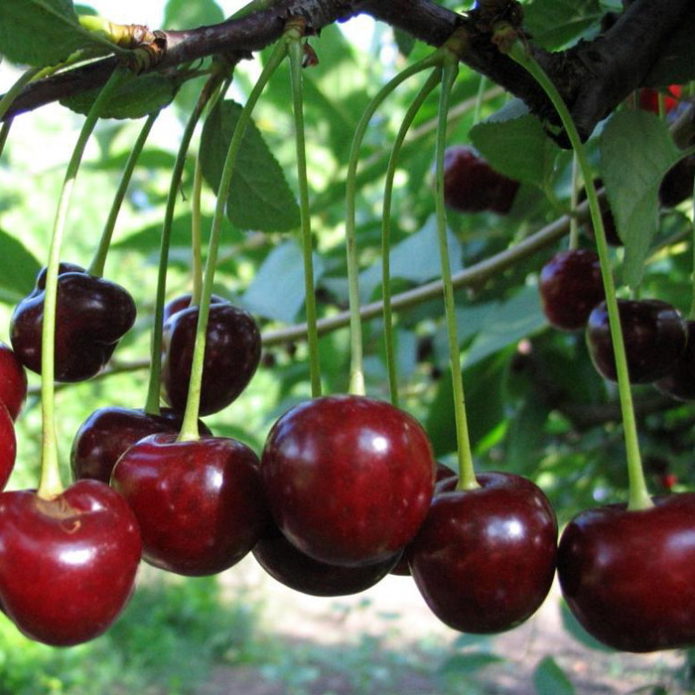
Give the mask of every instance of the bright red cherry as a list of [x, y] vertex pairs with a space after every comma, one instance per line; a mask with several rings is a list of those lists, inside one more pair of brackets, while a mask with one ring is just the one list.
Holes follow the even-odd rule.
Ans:
[[33, 491], [0, 492], [0, 601], [5, 612], [23, 633], [30, 638], [53, 646], [70, 646], [93, 639], [104, 632], [114, 621], [131, 595], [141, 550], [140, 536], [134, 516], [120, 495], [103, 483], [96, 481], [78, 481], [53, 500], [43, 499]]
[[205, 437], [191, 441], [177, 441], [175, 434], [155, 434], [144, 438], [128, 449], [118, 461], [113, 471], [111, 485], [125, 497], [137, 517], [143, 540], [143, 558], [154, 566], [183, 575], [198, 576], [219, 573], [235, 564], [253, 548], [270, 521], [263, 493], [258, 466], [258, 458], [250, 448], [234, 439], [217, 437]]
[[[643, 88], [639, 90], [639, 105], [641, 109], [657, 114], [659, 113], [659, 96], [660, 90], [649, 88]], [[678, 105], [682, 92], [682, 87], [679, 85], [671, 85], [665, 90], [664, 105], [664, 109], [666, 114]]]
[[480, 487], [472, 490], [455, 490], [457, 479], [448, 479], [440, 483], [430, 510], [415, 539], [406, 549], [412, 575], [428, 606], [441, 621], [456, 630], [474, 633], [495, 633], [513, 628], [531, 616], [545, 599], [553, 581], [556, 560], [557, 524], [554, 512], [544, 493], [532, 482], [519, 476], [503, 473], [483, 473], [477, 476]]
[[[226, 302], [210, 304], [200, 402], [200, 415], [218, 412], [235, 400], [248, 384], [256, 370], [261, 357], [261, 338], [258, 326], [250, 314]], [[173, 409], [184, 412], [188, 391], [198, 315], [198, 306], [193, 306], [175, 313], [164, 323], [163, 336], [162, 386], [165, 399]]]
[[23, 366], [11, 348], [4, 343], [0, 341], [0, 403], [4, 404], [13, 420], [15, 421], [27, 396], [27, 377]]
[[654, 508], [640, 511], [628, 511], [625, 505], [615, 504], [581, 512], [567, 526], [561, 537], [558, 555], [558, 574], [563, 595], [576, 618], [591, 635], [608, 646], [624, 651], [639, 652], [690, 647], [695, 644], [695, 493], [685, 493], [656, 498]]
[[322, 396], [294, 407], [277, 421], [269, 434], [261, 459], [261, 471], [271, 511], [280, 529], [292, 544], [311, 557], [324, 563], [351, 566], [373, 564], [387, 559], [402, 549], [413, 537], [427, 513], [433, 490], [435, 466], [430, 443], [423, 429], [414, 418], [385, 402], [359, 396]]

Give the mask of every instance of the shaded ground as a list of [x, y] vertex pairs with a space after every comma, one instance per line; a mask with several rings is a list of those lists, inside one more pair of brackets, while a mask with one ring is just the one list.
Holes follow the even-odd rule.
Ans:
[[540, 611], [530, 621], [516, 629], [491, 639], [463, 636], [441, 624], [427, 609], [410, 578], [388, 577], [370, 591], [354, 597], [321, 600], [296, 593], [272, 581], [250, 559], [224, 577], [226, 590], [233, 594], [241, 588], [257, 595], [262, 604], [266, 631], [274, 636], [266, 655], [261, 654], [253, 666], [218, 667], [195, 695], [355, 695], [363, 693], [390, 695], [559, 695], [572, 692], [562, 681], [553, 681], [553, 667], [536, 672], [542, 660], [550, 655], [567, 676], [577, 695], [684, 695], [690, 691], [677, 682], [684, 661], [682, 653], [670, 652], [647, 655], [630, 655], [592, 649], [579, 642], [563, 627], [558, 593], [555, 589]]

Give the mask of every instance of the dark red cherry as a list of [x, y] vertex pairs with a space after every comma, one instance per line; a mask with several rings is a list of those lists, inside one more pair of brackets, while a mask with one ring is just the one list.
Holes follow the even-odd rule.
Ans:
[[545, 599], [553, 581], [556, 560], [557, 524], [554, 512], [544, 493], [528, 479], [508, 473], [483, 473], [477, 476], [480, 487], [473, 490], [455, 490], [457, 479], [449, 479], [440, 483], [429, 513], [416, 537], [406, 550], [414, 580], [429, 607], [440, 620], [454, 629], [474, 633], [495, 633], [513, 628], [531, 616]]
[[57, 646], [70, 646], [93, 639], [104, 632], [113, 622], [129, 599], [140, 558], [141, 544], [135, 518], [125, 502], [115, 491], [98, 481], [78, 481], [53, 500], [43, 499], [33, 491], [13, 491], [0, 493], [0, 601], [6, 613], [22, 632], [31, 639]]
[[542, 268], [539, 281], [539, 289], [544, 313], [551, 325], [562, 330], [573, 331], [584, 328], [590, 313], [595, 306], [605, 298], [599, 260], [596, 252], [585, 249], [576, 249], [557, 252]]
[[[256, 370], [261, 357], [261, 338], [258, 326], [250, 314], [225, 302], [211, 305], [209, 313], [200, 405], [200, 415], [218, 412], [234, 401], [248, 384]], [[173, 409], [184, 412], [188, 390], [198, 314], [198, 306], [187, 308], [172, 315], [164, 324], [163, 335], [162, 383], [164, 398]]]
[[[178, 296], [166, 303], [163, 309], [163, 322], [165, 322], [174, 314], [188, 308], [191, 304], [192, 295], [189, 293]], [[222, 298], [216, 295], [211, 295], [210, 304], [229, 303]]]
[[681, 97], [682, 89], [681, 85], [670, 85], [664, 90], [658, 90], [653, 88], [641, 88], [639, 91], [639, 104], [640, 108], [658, 115], [659, 113], [659, 92], [663, 91], [664, 97], [664, 111], [667, 113], [677, 106]]
[[686, 321], [687, 340], [686, 349], [674, 362], [667, 375], [653, 383], [661, 392], [678, 400], [686, 401], [695, 399], [695, 321]]
[[695, 534], [693, 524], [695, 517], [695, 493], [685, 493], [656, 498], [654, 508], [640, 511], [628, 511], [624, 505], [615, 504], [581, 512], [567, 526], [561, 537], [558, 556], [558, 575], [563, 595], [576, 618], [591, 635], [608, 646], [624, 651], [641, 652], [695, 646]]
[[27, 396], [27, 377], [23, 366], [11, 348], [4, 343], [0, 341], [0, 403], [4, 404], [13, 420], [15, 421]]
[[[55, 352], [55, 380], [66, 382], [82, 381], [95, 375], [106, 365], [120, 339], [133, 325], [136, 314], [136, 307], [130, 294], [123, 287], [102, 278], [93, 276], [77, 266], [61, 264], [58, 280], [58, 295], [56, 315]], [[43, 319], [45, 287], [45, 268], [38, 276], [35, 290], [17, 305], [11, 319], [11, 338], [12, 346], [18, 358], [28, 369], [41, 374], [41, 338]]]
[[[109, 483], [113, 469], [118, 459], [128, 448], [139, 440], [151, 434], [162, 433], [178, 434], [183, 418], [182, 414], [167, 408], [162, 409], [159, 415], [150, 414], [141, 409], [130, 409], [118, 407], [106, 407], [94, 411], [80, 427], [73, 441], [71, 453], [71, 467], [75, 479], [90, 478]], [[211, 434], [206, 425], [200, 420], [199, 425], [200, 434]]]
[[489, 164], [474, 148], [467, 146], [453, 146], [446, 149], [444, 161], [444, 198], [448, 207], [463, 213], [479, 212], [489, 210], [502, 214], [509, 213], [519, 186], [519, 182], [511, 179], [494, 170]]
[[428, 510], [433, 490], [435, 466], [430, 443], [423, 429], [414, 418], [385, 402], [359, 396], [348, 395], [317, 398], [294, 407], [277, 421], [268, 436], [261, 460], [261, 471], [271, 511], [280, 529], [292, 544], [314, 559], [330, 564], [356, 566], [384, 561], [402, 549], [415, 534]]
[[9, 479], [14, 467], [16, 456], [16, 438], [15, 434], [14, 423], [7, 408], [4, 404], [0, 403], [0, 491], [4, 489]]
[[[624, 339], [629, 376], [632, 383], [649, 383], [666, 376], [685, 350], [687, 337], [685, 324], [679, 312], [670, 305], [659, 300], [618, 300], [619, 312]], [[604, 378], [615, 381], [616, 375], [614, 353], [605, 301], [593, 309], [588, 319], [586, 331], [586, 340], [590, 355], [596, 369]]]
[[317, 561], [293, 546], [282, 534], [276, 526], [272, 525], [265, 533], [253, 549], [253, 555], [266, 572], [279, 582], [295, 590], [306, 594], [325, 597], [350, 595], [362, 592], [379, 582], [390, 571], [401, 556], [400, 552], [384, 560], [373, 564], [355, 567], [336, 566]]
[[154, 566], [183, 575], [198, 576], [218, 573], [234, 565], [252, 549], [270, 522], [261, 484], [257, 456], [249, 447], [231, 438], [207, 437], [192, 441], [177, 441], [174, 434], [155, 434], [144, 438], [128, 449], [118, 461], [113, 471], [111, 485], [125, 497], [137, 517], [143, 540], [143, 558]]

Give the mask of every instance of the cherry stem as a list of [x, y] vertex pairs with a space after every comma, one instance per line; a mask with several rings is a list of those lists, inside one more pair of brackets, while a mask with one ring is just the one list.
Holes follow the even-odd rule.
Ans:
[[103, 106], [128, 74], [126, 69], [118, 67], [114, 71], [91, 106], [84, 122], [66, 171], [60, 194], [52, 231], [46, 270], [41, 345], [41, 396], [42, 418], [41, 469], [37, 495], [45, 499], [51, 499], [63, 493], [58, 456], [57, 437], [55, 418], [55, 343], [58, 276], [62, 241], [64, 234], [71, 195], [86, 145], [98, 119]]
[[289, 43], [290, 74], [293, 97], [293, 107], [295, 123], [295, 137], [301, 225], [301, 243], [303, 258], [308, 353], [310, 373], [311, 392], [313, 399], [321, 395], [321, 375], [318, 345], [317, 316], [313, 262], [312, 234], [306, 154], [305, 130], [303, 108], [303, 87], [302, 68], [303, 52], [300, 38], [293, 38]]
[[0, 156], [2, 156], [3, 151], [8, 138], [11, 127], [13, 121], [14, 120], [10, 118], [2, 122], [2, 124], [0, 127]]
[[202, 253], [202, 216], [201, 201], [203, 184], [202, 159], [197, 155], [195, 165], [191, 206], [191, 212], [192, 216], [191, 227], [192, 288], [190, 306], [199, 305], [202, 292], [202, 276], [203, 272]]
[[475, 474], [467, 421], [461, 359], [456, 318], [456, 310], [447, 234], [447, 218], [444, 197], [444, 162], [446, 146], [447, 116], [450, 100], [451, 89], [458, 73], [458, 61], [453, 52], [443, 66], [438, 114], [439, 121], [436, 136], [435, 175], [435, 210], [444, 297], [446, 323], [454, 405], [454, 412], [457, 440], [458, 474], [457, 490], [471, 490], [479, 487]]
[[[199, 439], [198, 421], [208, 318], [220, 238], [228, 195], [238, 155], [246, 128], [250, 123], [253, 110], [268, 81], [286, 56], [288, 48], [287, 40], [281, 40], [276, 45], [240, 113], [226, 153], [219, 184], [209, 240], [196, 331], [187, 399], [181, 430], [177, 441], [187, 441]], [[291, 34], [295, 30], [288, 30]]]
[[400, 72], [378, 91], [366, 108], [359, 121], [354, 134], [349, 155], [346, 179], [346, 215], [345, 226], [348, 297], [350, 316], [350, 340], [351, 356], [349, 392], [358, 395], [365, 395], [365, 388], [363, 366], [362, 331], [361, 325], [359, 285], [359, 264], [357, 252], [355, 215], [357, 184], [357, 169], [361, 145], [369, 123], [376, 110], [389, 94], [408, 78], [426, 69], [440, 64], [443, 54], [438, 50]]
[[135, 166], [147, 139], [160, 111], [155, 111], [148, 116], [135, 142], [129, 155], [104, 228], [97, 251], [88, 271], [92, 276], [99, 277], [103, 275], [105, 263], [118, 216], [135, 168]]
[[387, 368], [391, 402], [395, 407], [399, 406], [397, 367], [393, 322], [390, 264], [391, 213], [394, 181], [397, 163], [405, 138], [416, 115], [427, 97], [438, 84], [441, 78], [440, 71], [436, 70], [432, 73], [407, 110], [393, 144], [387, 168], [383, 200], [381, 251], [382, 259], [382, 289], [385, 356]]
[[570, 113], [554, 84], [520, 41], [516, 39], [509, 51], [509, 56], [527, 70], [544, 90], [556, 109], [575, 153], [584, 181], [599, 260], [615, 360], [619, 396], [626, 449], [628, 481], [628, 510], [643, 510], [653, 506], [646, 483], [641, 458], [631, 389], [623, 336], [607, 241], [592, 170], [584, 147]]
[[158, 275], [152, 335], [149, 382], [145, 408], [146, 413], [156, 415], [160, 413], [161, 363], [161, 353], [163, 326], [163, 311], [166, 293], [166, 279], [174, 213], [188, 151], [195, 128], [205, 107], [223, 82], [222, 72], [216, 72], [211, 75], [201, 91], [196, 104], [189, 117], [181, 137], [181, 141], [172, 173], [166, 204], [160, 246]]

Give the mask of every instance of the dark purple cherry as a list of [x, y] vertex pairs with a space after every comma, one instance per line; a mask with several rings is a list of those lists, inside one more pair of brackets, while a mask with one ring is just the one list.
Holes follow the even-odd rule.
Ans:
[[480, 487], [473, 490], [455, 490], [456, 479], [447, 479], [440, 484], [427, 517], [414, 540], [406, 549], [412, 575], [428, 606], [441, 621], [456, 630], [474, 633], [493, 633], [511, 629], [529, 618], [543, 602], [553, 581], [556, 560], [557, 524], [554, 512], [544, 493], [533, 483], [519, 476], [503, 473], [484, 473], [477, 476]]
[[416, 533], [429, 508], [434, 484], [435, 466], [430, 443], [424, 430], [414, 418], [385, 402], [359, 396], [322, 396], [294, 407], [277, 421], [268, 436], [261, 460], [261, 471], [271, 511], [280, 529], [292, 544], [311, 557], [324, 563], [350, 566], [367, 565], [387, 560], [402, 549]]
[[337, 566], [317, 561], [296, 548], [285, 538], [274, 524], [264, 534], [253, 550], [253, 555], [266, 572], [279, 582], [295, 590], [309, 595], [326, 597], [350, 595], [362, 592], [379, 582], [394, 566], [401, 556], [400, 552], [386, 559], [373, 564], [354, 567]]
[[507, 214], [511, 208], [519, 186], [519, 182], [511, 179], [496, 171], [489, 164], [474, 148], [467, 146], [453, 146], [446, 149], [444, 163], [444, 198], [448, 207], [463, 213], [469, 213], [490, 210], [500, 214]]
[[[71, 467], [75, 479], [91, 478], [109, 483], [112, 471], [119, 457], [132, 445], [146, 436], [158, 433], [169, 433], [178, 434], [183, 418], [182, 414], [167, 408], [162, 409], [159, 415], [150, 414], [141, 409], [130, 409], [118, 407], [106, 407], [94, 411], [80, 427], [73, 441], [71, 453]], [[199, 425], [200, 434], [211, 434], [206, 425], [200, 420]]]
[[183, 575], [196, 576], [216, 574], [234, 565], [252, 549], [270, 522], [261, 484], [257, 456], [249, 447], [231, 438], [205, 437], [191, 441], [178, 441], [174, 434], [155, 434], [144, 438], [128, 449], [119, 459], [113, 471], [111, 485], [125, 497], [137, 518], [143, 541], [143, 558], [154, 566]]
[[[618, 300], [619, 312], [624, 339], [629, 376], [632, 383], [650, 383], [667, 375], [685, 350], [687, 335], [685, 323], [680, 314], [674, 307], [660, 300]], [[614, 353], [605, 301], [593, 309], [588, 319], [586, 331], [586, 340], [591, 358], [596, 369], [604, 378], [615, 381], [616, 374]]]
[[[225, 302], [211, 305], [209, 313], [200, 405], [200, 414], [205, 415], [218, 412], [235, 400], [250, 381], [259, 363], [261, 354], [261, 338], [258, 326], [250, 314]], [[184, 412], [188, 391], [198, 314], [198, 306], [182, 310], [172, 315], [164, 324], [163, 335], [162, 385], [164, 398], [173, 409]]]
[[[106, 365], [120, 339], [133, 325], [136, 315], [136, 308], [131, 296], [123, 287], [102, 278], [89, 275], [85, 270], [70, 264], [61, 264], [58, 279], [58, 293], [56, 317], [55, 352], [55, 380], [66, 382], [82, 381], [95, 375]], [[39, 274], [35, 288], [14, 310], [11, 321], [11, 342], [17, 357], [30, 370], [41, 374], [41, 337], [43, 321], [45, 286], [45, 268]]]
[[558, 575], [563, 594], [573, 614], [589, 634], [610, 647], [625, 651], [640, 652], [695, 646], [695, 493], [685, 493], [656, 498], [654, 508], [640, 511], [628, 511], [625, 505], [610, 505], [582, 512], [573, 519], [562, 534], [558, 555]]
[[668, 374], [657, 381], [653, 383], [659, 391], [676, 399], [684, 401], [695, 399], [695, 321], [686, 321], [687, 340], [686, 349], [674, 362]]
[[[176, 297], [165, 304], [163, 311], [163, 322], [165, 322], [173, 315], [189, 307], [191, 303], [192, 295], [188, 293]], [[212, 295], [210, 301], [211, 304], [229, 303], [222, 298], [216, 295]]]
[[15, 421], [27, 396], [27, 377], [23, 366], [11, 348], [4, 343], [0, 341], [0, 403], [4, 404], [13, 420]]
[[9, 617], [28, 638], [56, 646], [70, 646], [90, 640], [103, 633], [117, 617], [131, 595], [141, 552], [141, 542], [135, 518], [123, 498], [104, 483], [89, 480], [77, 482], [54, 499], [43, 499], [31, 490], [0, 492], [0, 602]]
[[594, 252], [586, 249], [575, 249], [557, 252], [542, 268], [539, 281], [539, 289], [544, 313], [551, 325], [562, 330], [571, 331], [583, 329], [593, 308], [605, 298], [598, 255]]

